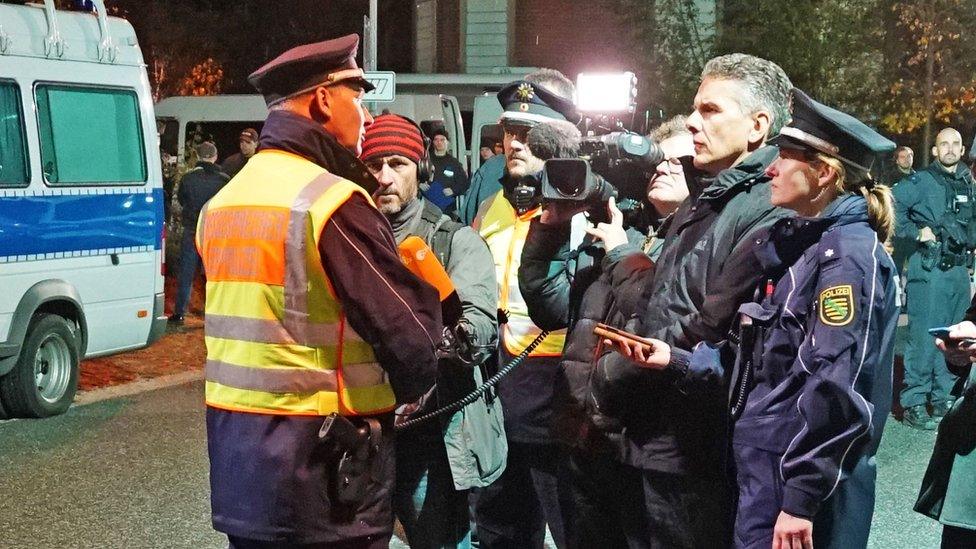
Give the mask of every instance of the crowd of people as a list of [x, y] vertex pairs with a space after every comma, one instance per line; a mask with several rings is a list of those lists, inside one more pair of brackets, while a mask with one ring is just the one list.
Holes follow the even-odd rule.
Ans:
[[[862, 122], [797, 90], [780, 66], [759, 57], [734, 53], [709, 60], [688, 114], [667, 120], [649, 135], [664, 151], [639, 200], [561, 201], [540, 199], [546, 155], [529, 145], [540, 126], [576, 126], [573, 83], [556, 70], [540, 69], [498, 91], [504, 140], [481, 148], [482, 167], [469, 179], [443, 131], [427, 136], [415, 121], [395, 113], [372, 115], [361, 102], [371, 87], [355, 60], [359, 37], [353, 35], [288, 50], [249, 76], [270, 107], [263, 130], [241, 133], [241, 151], [218, 168], [213, 144], [198, 145], [199, 165], [183, 178], [178, 193], [185, 228], [174, 323], [182, 320], [194, 272], [201, 262], [207, 277], [206, 404], [213, 524], [237, 548], [387, 547], [397, 518], [411, 547], [542, 548], [548, 531], [558, 548], [865, 547], [870, 533], [878, 446], [892, 408], [895, 331], [905, 292], [909, 335], [901, 400], [906, 425], [940, 432], [915, 510], [944, 523], [943, 547], [976, 547], [976, 372], [976, 302], [968, 311], [976, 231], [974, 186], [958, 130], [947, 128], [937, 135], [932, 166], [913, 172], [913, 156]], [[876, 159], [891, 154], [896, 166], [875, 180]]]

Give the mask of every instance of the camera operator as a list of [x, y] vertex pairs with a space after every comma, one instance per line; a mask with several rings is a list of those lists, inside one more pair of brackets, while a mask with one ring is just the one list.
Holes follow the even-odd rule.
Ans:
[[[694, 166], [706, 172], [708, 177], [687, 179], [692, 197], [678, 209], [666, 236], [664, 247], [644, 290], [648, 299], [639, 318], [629, 319], [624, 329], [688, 350], [701, 341], [722, 341], [732, 326], [737, 307], [751, 298], [762, 274], [752, 245], [755, 232], [790, 214], [770, 204], [769, 178], [764, 172], [777, 156], [777, 148], [764, 145], [789, 119], [790, 80], [780, 67], [769, 61], [741, 53], [714, 58], [706, 64], [688, 123], [695, 145]], [[730, 544], [731, 480], [725, 460], [727, 449], [728, 404], [726, 392], [720, 388], [692, 396], [685, 393], [676, 373], [640, 371], [634, 362], [615, 352], [599, 356], [592, 387], [599, 411], [620, 417], [624, 426], [624, 463], [641, 470], [648, 523], [645, 532], [627, 533], [632, 546], [722, 547]], [[649, 261], [643, 254], [630, 253], [619, 261]], [[614, 249], [613, 243], [607, 243], [608, 255]]]
[[[632, 283], [644, 280], [645, 262], [637, 263], [637, 273], [629, 269], [635, 262], [621, 262], [613, 271], [601, 269], [602, 243], [591, 239], [582, 243], [572, 254], [569, 250], [570, 234], [569, 215], [579, 208], [556, 202], [544, 205], [543, 215], [532, 222], [523, 252], [519, 275], [520, 287], [534, 322], [541, 327], [551, 329], [568, 328], [567, 341], [560, 366], [553, 406], [560, 428], [573, 446], [570, 458], [580, 548], [626, 546], [625, 530], [639, 530], [644, 514], [634, 510], [644, 508], [639, 471], [622, 464], [620, 433], [606, 434], [600, 418], [587, 419], [589, 379], [593, 369], [593, 356], [600, 341], [592, 329], [599, 321], [623, 326], [628, 316], [617, 305], [632, 313], [639, 310], [640, 287]], [[652, 141], [659, 143], [665, 157], [656, 167], [646, 186], [645, 197], [655, 210], [651, 223], [627, 222], [611, 197], [608, 205], [614, 218], [620, 217], [621, 223], [601, 224], [591, 231], [605, 239], [616, 238], [629, 243], [613, 250], [617, 256], [639, 250], [653, 259], [660, 251], [660, 240], [656, 236], [689, 194], [680, 158], [692, 158], [694, 151], [691, 135], [685, 126], [685, 116], [677, 116], [658, 127], [649, 135]], [[528, 138], [530, 146], [536, 141], [533, 128]]]

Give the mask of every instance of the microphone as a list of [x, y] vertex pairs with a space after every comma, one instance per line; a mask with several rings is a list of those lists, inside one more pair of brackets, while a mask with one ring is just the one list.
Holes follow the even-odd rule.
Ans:
[[527, 132], [526, 143], [533, 156], [543, 160], [578, 157], [582, 138], [580, 130], [573, 124], [567, 121], [553, 119], [536, 125]]

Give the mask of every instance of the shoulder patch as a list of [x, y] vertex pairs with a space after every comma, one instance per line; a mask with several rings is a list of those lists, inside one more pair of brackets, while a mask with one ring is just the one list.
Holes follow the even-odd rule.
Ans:
[[821, 292], [819, 297], [820, 319], [825, 325], [840, 327], [845, 326], [853, 320], [854, 316], [854, 307], [853, 290], [851, 285], [837, 285], [825, 289]]

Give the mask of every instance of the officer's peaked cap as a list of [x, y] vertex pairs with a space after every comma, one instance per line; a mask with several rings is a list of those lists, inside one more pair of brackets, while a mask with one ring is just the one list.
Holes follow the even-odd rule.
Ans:
[[822, 153], [839, 160], [848, 165], [868, 172], [879, 154], [894, 152], [896, 145], [859, 120], [845, 113], [822, 104], [814, 100], [801, 90], [794, 88], [792, 121], [781, 130], [780, 134], [768, 142], [786, 148]]
[[579, 117], [573, 102], [554, 93], [538, 84], [520, 80], [508, 84], [497, 93], [498, 100], [504, 111], [500, 121], [520, 124], [531, 125], [553, 119], [560, 120], [568, 120], [573, 123], [577, 122]]
[[360, 38], [353, 33], [339, 38], [298, 46], [288, 50], [255, 71], [248, 78], [248, 82], [264, 96], [266, 103], [270, 106], [283, 100], [312, 90], [320, 86], [327, 86], [346, 81], [356, 82], [367, 92], [375, 88], [366, 80], [362, 69], [357, 66], [356, 57]]

